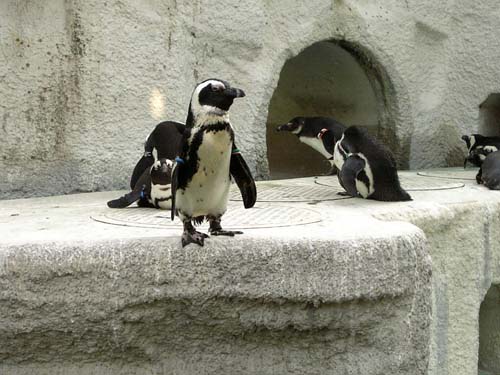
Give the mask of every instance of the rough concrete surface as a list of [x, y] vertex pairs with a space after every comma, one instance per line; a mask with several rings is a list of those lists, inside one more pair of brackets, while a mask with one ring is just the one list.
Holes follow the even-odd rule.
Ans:
[[[429, 355], [431, 292], [431, 268], [426, 239], [421, 230], [409, 223], [380, 221], [356, 209], [360, 202], [353, 199], [317, 202], [279, 202], [284, 206], [317, 211], [322, 221], [307, 225], [275, 228], [245, 229], [245, 234], [236, 238], [209, 238], [203, 248], [191, 245], [183, 249], [180, 245], [180, 229], [163, 229], [117, 226], [97, 222], [89, 217], [111, 212], [104, 203], [121, 192], [111, 192], [4, 201], [0, 202], [0, 225], [3, 233], [0, 244], [0, 374], [237, 374], [426, 374]], [[285, 181], [288, 186], [314, 187], [313, 179]], [[274, 207], [275, 203], [258, 201], [256, 210]], [[230, 202], [230, 211], [240, 206], [242, 202]], [[267, 182], [258, 184], [261, 191], [266, 187]], [[162, 211], [148, 210], [157, 216]], [[396, 203], [393, 208], [406, 206]]]
[[[422, 167], [458, 165], [465, 151], [459, 135], [473, 132], [481, 127], [478, 105], [497, 89], [497, 62], [500, 58], [498, 19], [500, 12], [497, 1], [416, 1], [292, 0], [271, 2], [262, 0], [244, 2], [224, 1], [98, 1], [56, 0], [48, 2], [5, 0], [0, 3], [0, 166], [0, 198], [24, 197], [125, 187], [146, 135], [160, 119], [184, 121], [191, 91], [197, 81], [214, 76], [221, 77], [244, 89], [248, 97], [234, 105], [232, 116], [239, 144], [257, 177], [265, 177], [269, 174], [266, 144], [266, 126], [271, 98], [279, 84], [299, 89], [307, 85], [284, 73], [285, 82], [280, 82], [280, 73], [288, 61], [317, 42], [332, 40], [351, 55], [359, 66], [349, 67], [353, 59], [342, 59], [320, 52], [317, 59], [328, 55], [340, 71], [364, 71], [371, 87], [367, 95], [371, 103], [375, 100], [378, 124], [362, 117], [362, 125], [378, 126], [378, 135], [394, 150], [401, 166]], [[351, 122], [363, 112], [366, 96], [338, 95], [333, 102], [320, 100], [324, 84], [304, 90], [309, 95], [293, 105], [299, 114], [332, 114]], [[335, 80], [335, 75], [325, 85], [344, 93], [366, 81], [356, 76], [352, 82]], [[270, 123], [288, 120], [290, 113], [274, 108]]]

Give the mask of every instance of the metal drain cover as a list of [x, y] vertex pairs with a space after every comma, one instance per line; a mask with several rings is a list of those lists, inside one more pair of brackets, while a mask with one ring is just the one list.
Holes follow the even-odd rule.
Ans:
[[453, 169], [447, 168], [449, 169], [439, 169], [428, 171], [418, 172], [417, 174], [420, 176], [427, 177], [448, 179], [465, 180], [470, 180], [475, 181], [475, 177], [478, 172], [479, 168], [471, 169], [459, 169], [451, 168]]
[[[264, 207], [255, 207], [251, 209], [247, 209], [236, 207], [228, 207], [228, 210], [223, 217], [222, 224], [225, 229], [242, 229], [282, 227], [315, 223], [321, 221], [321, 216], [319, 212], [308, 208], [290, 207], [273, 205]], [[111, 209], [107, 212], [101, 215], [91, 216], [93, 220], [104, 223], [118, 225], [135, 227], [181, 229], [183, 225], [177, 217], [174, 221], [170, 221], [170, 211], [165, 211], [154, 209], [134, 207], [123, 209]], [[200, 228], [208, 227], [205, 222]]]
[[[323, 185], [319, 184], [301, 185], [289, 185], [273, 183], [268, 183], [269, 185], [265, 183], [261, 183], [257, 185], [257, 200], [260, 202], [306, 202], [344, 199], [347, 198], [336, 194], [344, 190], [338, 185]], [[242, 199], [239, 190], [235, 189], [231, 191], [229, 199], [233, 201], [241, 201]]]
[[[444, 190], [461, 188], [465, 186], [464, 183], [452, 181], [447, 181], [429, 178], [424, 178], [418, 174], [412, 175], [399, 175], [400, 181], [403, 188], [408, 191], [421, 191]], [[326, 177], [317, 177], [314, 183], [325, 186], [330, 186], [333, 188], [339, 189], [339, 191], [343, 191], [339, 184], [336, 176]]]

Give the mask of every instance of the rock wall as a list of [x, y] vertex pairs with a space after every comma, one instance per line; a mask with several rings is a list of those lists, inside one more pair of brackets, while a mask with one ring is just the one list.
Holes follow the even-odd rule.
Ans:
[[479, 104], [497, 89], [497, 62], [500, 58], [498, 19], [500, 11], [494, 0], [471, 3], [465, 0], [447, 1], [379, 1], [327, 0], [269, 2], [262, 0], [247, 2], [195, 0], [190, 2], [150, 0], [116, 2], [61, 0], [41, 3], [33, 0], [5, 0], [0, 3], [0, 172], [0, 198], [99, 190], [125, 187], [146, 135], [160, 119], [184, 120], [191, 91], [196, 82], [209, 77], [221, 77], [244, 89], [248, 97], [234, 105], [232, 116], [239, 143], [256, 175], [265, 179], [269, 173], [266, 143], [266, 127], [269, 105], [285, 62], [316, 42], [336, 39], [364, 68], [378, 98], [381, 134], [393, 149], [402, 167], [419, 168], [460, 164], [464, 150], [459, 135], [479, 129]]

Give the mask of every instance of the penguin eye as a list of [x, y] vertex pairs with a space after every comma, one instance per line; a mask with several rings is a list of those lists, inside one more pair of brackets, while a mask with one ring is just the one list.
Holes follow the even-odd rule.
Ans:
[[218, 92], [222, 91], [222, 87], [220, 86], [212, 86], [212, 91], [214, 92]]

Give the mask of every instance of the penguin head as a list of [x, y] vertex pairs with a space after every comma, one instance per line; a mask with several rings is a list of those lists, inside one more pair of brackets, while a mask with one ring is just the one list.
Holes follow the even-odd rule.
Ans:
[[296, 117], [292, 119], [291, 119], [288, 123], [281, 125], [276, 128], [276, 131], [285, 131], [290, 132], [298, 136], [301, 134], [304, 127], [306, 123], [306, 118], [304, 117]]
[[157, 184], [164, 185], [171, 183], [171, 175], [173, 167], [173, 162], [169, 159], [163, 158], [156, 161], [151, 168], [151, 180], [153, 184]]
[[187, 124], [192, 126], [193, 121], [197, 120], [200, 116], [219, 117], [224, 116], [232, 105], [235, 98], [245, 97], [244, 91], [240, 89], [231, 87], [229, 83], [225, 81], [217, 79], [208, 79], [198, 84], [194, 90], [191, 99]]

